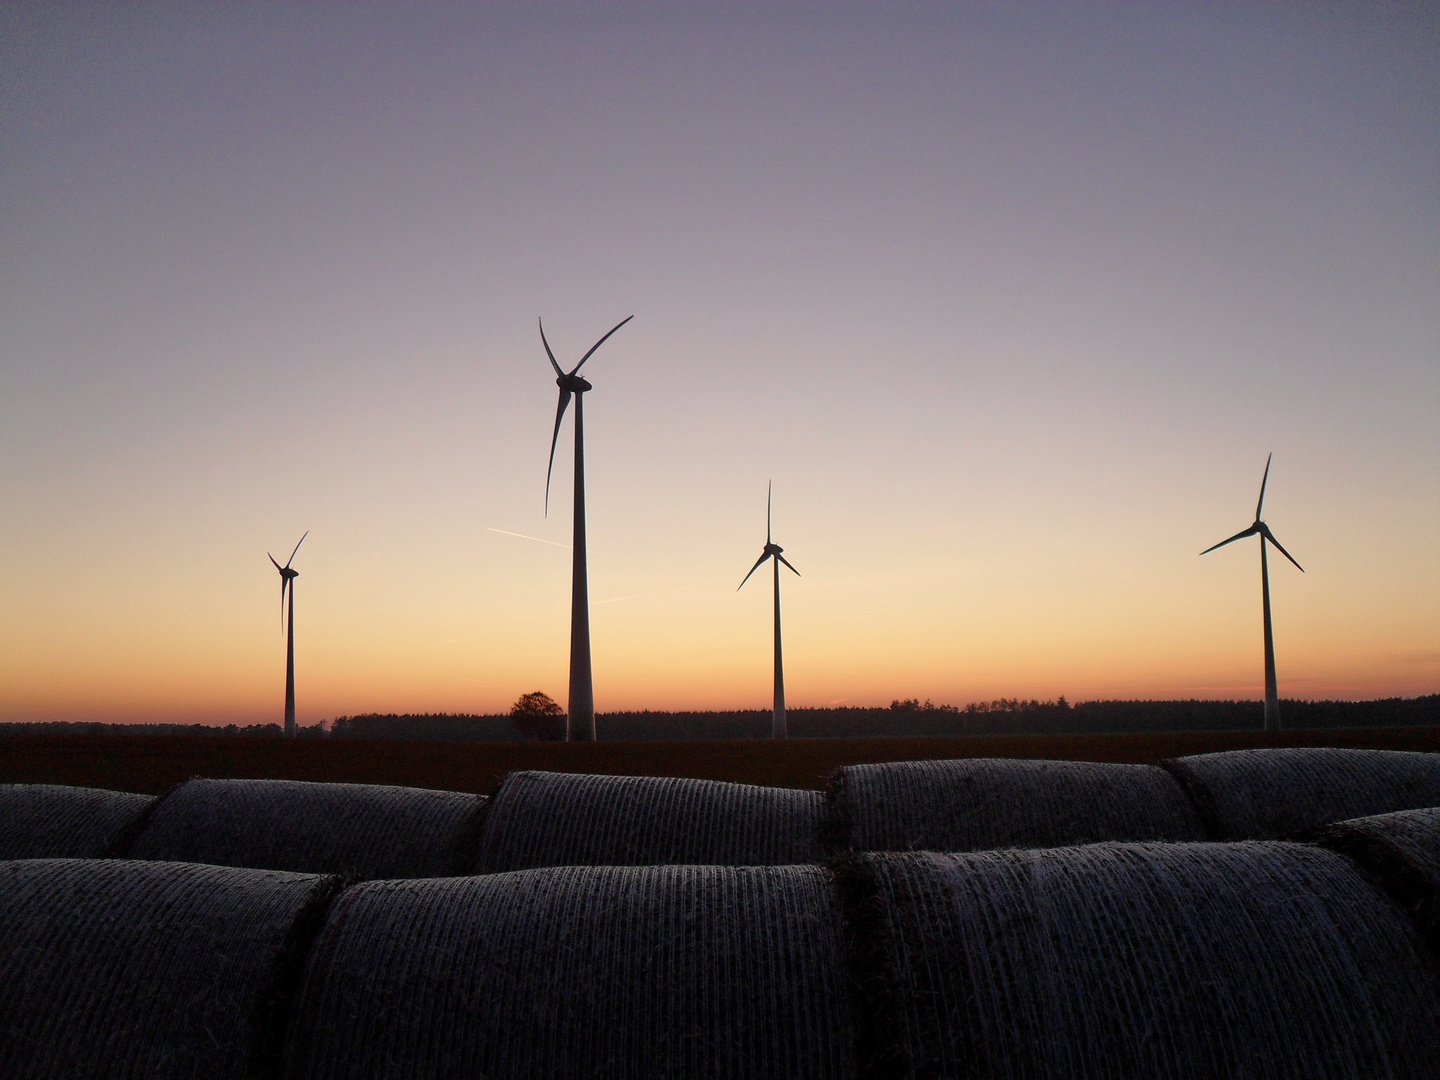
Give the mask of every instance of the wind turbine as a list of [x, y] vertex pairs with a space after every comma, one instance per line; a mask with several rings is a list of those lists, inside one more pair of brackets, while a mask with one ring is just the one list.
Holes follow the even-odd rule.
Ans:
[[1260, 536], [1260, 558], [1262, 585], [1265, 687], [1264, 727], [1266, 731], [1279, 730], [1278, 699], [1273, 645], [1266, 542], [1272, 544], [1303, 573], [1303, 568], [1281, 545], [1261, 518], [1265, 490], [1272, 454], [1268, 456], [1256, 509], [1255, 520], [1249, 528], [1203, 551], [1202, 555], [1236, 541], [1252, 535]]
[[[290, 558], [283, 567], [267, 551], [267, 556], [280, 573], [282, 584], [281, 607], [281, 627], [288, 627], [285, 708], [284, 717], [284, 735], [292, 738], [295, 734], [294, 655], [293, 614], [294, 581], [299, 572], [290, 567], [299, 547], [308, 534], [308, 529], [293, 550]], [[286, 595], [288, 589], [289, 604], [288, 621], [286, 611]]]
[[583, 394], [593, 386], [577, 372], [605, 341], [634, 316], [623, 320], [598, 340], [568, 373], [561, 368], [548, 344], [540, 320], [540, 335], [560, 389], [546, 484], [546, 516], [554, 457], [561, 423], [572, 396], [575, 400], [575, 441], [572, 588], [572, 613], [567, 735], [568, 741], [595, 741], [594, 709], [589, 630], [584, 481], [583, 416]]
[[782, 563], [799, 577], [799, 572], [782, 556], [783, 548], [772, 541], [771, 516], [773, 481], [767, 489], [767, 540], [761, 555], [742, 581], [737, 591], [744, 585], [758, 568], [768, 559], [774, 559], [774, 698], [772, 724], [772, 739], [783, 739], [788, 738], [785, 706], [783, 672], [781, 629], [780, 583], [779, 567]]

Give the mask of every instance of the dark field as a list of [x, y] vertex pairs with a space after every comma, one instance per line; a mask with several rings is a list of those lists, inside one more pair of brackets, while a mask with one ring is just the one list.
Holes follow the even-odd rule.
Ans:
[[151, 736], [19, 735], [0, 739], [0, 782], [55, 783], [155, 794], [188, 777], [283, 779], [401, 785], [492, 794], [508, 771], [526, 769], [623, 775], [679, 776], [794, 788], [823, 788], [825, 777], [838, 766], [857, 763], [967, 757], [1004, 757], [1144, 763], [1171, 756], [1256, 747], [1325, 746], [1440, 752], [1440, 729], [1434, 726], [1261, 732], [1174, 732], [1095, 735], [1015, 735], [918, 738], [793, 739], [777, 743], [761, 740], [602, 742], [593, 744], [409, 742], [379, 740], [239, 738], [220, 736]]

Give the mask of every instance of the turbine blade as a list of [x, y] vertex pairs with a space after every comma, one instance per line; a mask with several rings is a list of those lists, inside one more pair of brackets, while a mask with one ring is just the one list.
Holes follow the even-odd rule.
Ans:
[[1201, 552], [1201, 555], [1208, 553], [1235, 541], [1258, 533], [1259, 529], [1253, 525], [1251, 527]]
[[285, 608], [286, 590], [290, 580], [282, 575], [282, 589], [280, 601], [280, 628], [283, 636], [285, 626]]
[[1263, 537], [1275, 546], [1288, 560], [1304, 573], [1303, 567], [1288, 553], [1274, 536], [1268, 528], [1262, 524], [1261, 529]]
[[798, 576], [801, 576], [799, 571], [794, 568], [783, 556], [777, 554], [776, 558]]
[[287, 560], [286, 568], [288, 569], [293, 561], [293, 559], [298, 551], [299, 546], [303, 544], [303, 540], [308, 536], [308, 529], [305, 533], [295, 547], [289, 560]]
[[773, 480], [767, 484], [767, 546], [772, 542], [771, 534], [772, 530], [772, 508], [773, 486]]
[[548, 518], [548, 499], [553, 469], [553, 462], [562, 420], [572, 395], [569, 390], [561, 390], [558, 403], [554, 431], [552, 435], [552, 444], [547, 472], [545, 507], [545, 513]]
[[562, 377], [564, 373], [556, 360], [545, 336], [543, 329], [543, 320], [537, 319], [543, 344], [550, 362], [558, 377]]
[[745, 577], [737, 588], [738, 592], [753, 574], [766, 560], [769, 556], [769, 553], [763, 553]]
[[600, 346], [614, 333], [624, 325], [630, 321], [634, 316], [632, 315], [624, 319], [598, 340], [569, 373], [572, 375], [576, 374], [579, 369]]
[[267, 556], [278, 571], [283, 569], [274, 558], [274, 557], [267, 552]]
[[1257, 505], [1255, 520], [1259, 521], [1261, 517], [1261, 510], [1265, 493], [1266, 484], [1268, 480], [1268, 472], [1273, 456], [1273, 452], [1268, 455]]

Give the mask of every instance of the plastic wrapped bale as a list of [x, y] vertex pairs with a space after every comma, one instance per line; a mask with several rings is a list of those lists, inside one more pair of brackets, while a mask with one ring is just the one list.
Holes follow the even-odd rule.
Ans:
[[309, 945], [337, 882], [316, 876], [197, 865], [116, 860], [23, 860], [0, 864], [0, 1076], [33, 1078], [244, 1077], [275, 1072]]
[[1319, 843], [1348, 855], [1373, 875], [1411, 912], [1433, 953], [1440, 958], [1440, 808], [1426, 808], [1350, 820], [1323, 827], [1316, 836]]
[[1204, 840], [1202, 825], [1178, 784], [1162, 769], [1148, 765], [1008, 759], [963, 759], [858, 765], [840, 768], [829, 785], [830, 813], [827, 841], [834, 848], [866, 851], [899, 850], [969, 851], [1013, 847], [1044, 847], [1102, 841]]
[[351, 888], [335, 902], [307, 974], [285, 1075], [308, 1080], [345, 1077], [566, 1078], [824, 1078], [853, 1076], [851, 1029], [841, 952], [838, 903], [828, 873], [821, 867], [562, 867], [466, 878], [368, 883]]
[[785, 865], [819, 861], [824, 805], [821, 792], [762, 787], [694, 779], [589, 775], [525, 771], [508, 774], [491, 803], [485, 821], [479, 867], [484, 873], [564, 865]]
[[193, 779], [174, 788], [160, 803], [126, 854], [133, 858], [192, 862], [318, 873], [347, 873], [361, 877], [426, 877], [468, 871], [473, 864], [479, 814], [485, 801], [483, 797], [453, 792], [401, 787], [266, 780]]
[[1100, 844], [1069, 848], [955, 853], [881, 853], [853, 856], [839, 870], [852, 958], [862, 1076], [1189, 1078], [1434, 1077], [1440, 1036], [1440, 1002], [1435, 975], [1414, 926], [1397, 904], [1344, 858], [1315, 846], [1269, 842], [1233, 844]]
[[94, 858], [104, 855], [115, 836], [137, 820], [155, 800], [153, 796], [86, 788], [43, 784], [0, 784], [0, 859], [61, 858]]
[[1358, 817], [1440, 805], [1440, 754], [1337, 748], [1280, 748], [1221, 752], [1173, 759], [1162, 763], [1182, 783], [1214, 840], [1295, 838], [1320, 825]]

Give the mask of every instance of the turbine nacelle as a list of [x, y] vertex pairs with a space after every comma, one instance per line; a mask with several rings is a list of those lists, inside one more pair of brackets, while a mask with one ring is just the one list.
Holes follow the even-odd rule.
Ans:
[[799, 572], [783, 556], [783, 548], [771, 540], [771, 495], [767, 490], [767, 541], [759, 558], [737, 588], [738, 592], [754, 573], [758, 569], [769, 559], [775, 559], [777, 566], [782, 564], [798, 576]]
[[284, 626], [285, 605], [287, 589], [291, 588], [293, 581], [298, 575], [298, 571], [291, 568], [294, 558], [304, 540], [308, 535], [308, 529], [297, 543], [285, 565], [281, 566], [273, 556], [267, 552], [267, 556], [280, 574], [282, 579], [281, 608], [281, 619], [282, 631]]
[[1206, 549], [1199, 554], [1203, 555], [1241, 539], [1254, 535], [1262, 536], [1262, 546], [1267, 541], [1272, 545], [1303, 573], [1303, 567], [1288, 553], [1261, 519], [1261, 514], [1271, 460], [1268, 456], [1257, 506], [1255, 519], [1249, 528]]
[[630, 316], [620, 322], [596, 342], [574, 367], [568, 372], [561, 368], [549, 345], [543, 329], [543, 320], [538, 320], [540, 335], [549, 361], [556, 374], [556, 383], [560, 390], [554, 425], [546, 483], [546, 513], [548, 517], [548, 498], [554, 459], [560, 426], [571, 399], [593, 389], [592, 384], [578, 374], [579, 369], [605, 341], [634, 316]]

